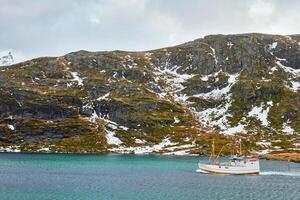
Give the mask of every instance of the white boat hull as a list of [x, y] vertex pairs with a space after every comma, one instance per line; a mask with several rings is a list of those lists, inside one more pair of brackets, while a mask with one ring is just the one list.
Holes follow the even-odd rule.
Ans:
[[197, 172], [203, 173], [222, 174], [231, 174], [235, 175], [252, 174], [256, 174], [258, 175], [260, 171], [259, 165], [259, 161], [258, 160], [254, 162], [246, 162], [244, 163], [242, 162], [238, 164], [229, 164], [225, 165], [219, 164], [199, 164], [199, 169], [197, 169]]

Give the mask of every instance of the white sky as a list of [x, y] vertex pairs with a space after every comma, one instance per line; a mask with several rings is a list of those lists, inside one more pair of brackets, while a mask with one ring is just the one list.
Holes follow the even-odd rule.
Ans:
[[229, 34], [255, 32], [278, 34], [295, 34], [300, 33], [300, 1], [296, 0], [0, 0], [0, 51], [12, 51], [16, 61], [21, 61], [41, 56], [56, 56], [65, 54], [72, 51], [85, 50], [93, 51], [110, 50], [144, 50], [164, 47], [181, 43], [211, 34]]

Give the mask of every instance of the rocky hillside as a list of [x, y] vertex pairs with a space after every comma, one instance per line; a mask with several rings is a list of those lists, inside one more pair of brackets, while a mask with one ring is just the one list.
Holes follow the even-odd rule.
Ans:
[[[99, 153], [108, 152], [131, 153], [142, 153], [155, 152], [167, 154], [207, 153], [209, 144], [212, 138], [216, 138], [219, 146], [228, 142], [237, 135], [243, 138], [243, 142], [248, 151], [258, 151], [265, 153], [271, 150], [299, 151], [300, 136], [300, 35], [285, 36], [258, 34], [243, 34], [241, 35], [212, 35], [177, 46], [143, 52], [126, 52], [122, 51], [98, 52], [78, 51], [59, 57], [39, 58], [14, 65], [0, 68], [0, 144], [2, 151], [88, 152]], [[223, 152], [229, 152], [231, 147], [227, 146]]]

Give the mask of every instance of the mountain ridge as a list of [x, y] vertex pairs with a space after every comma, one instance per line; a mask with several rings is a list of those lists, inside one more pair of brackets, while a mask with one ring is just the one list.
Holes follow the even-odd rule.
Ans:
[[[158, 153], [171, 154], [182, 154], [205, 153], [209, 150], [208, 145], [213, 137], [220, 138], [219, 146], [228, 142], [235, 136], [225, 136], [234, 134], [242, 137], [249, 151], [263, 152], [279, 150], [286, 151], [297, 150], [300, 130], [299, 101], [300, 36], [295, 35], [289, 36], [258, 34], [241, 34], [237, 35], [210, 35], [193, 41], [170, 47], [146, 51], [131, 52], [121, 51], [107, 51], [95, 52], [81, 51], [73, 52], [61, 57], [49, 57], [39, 58], [7, 67], [2, 73], [0, 84], [2, 95], [12, 94], [8, 99], [0, 101], [1, 126], [0, 126], [2, 150], [14, 148], [23, 151], [80, 152]], [[228, 147], [225, 152], [231, 151]]]

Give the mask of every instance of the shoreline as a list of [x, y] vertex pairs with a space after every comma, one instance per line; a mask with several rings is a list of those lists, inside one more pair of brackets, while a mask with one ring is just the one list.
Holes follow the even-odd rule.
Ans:
[[[63, 152], [36, 152], [8, 151], [0, 151], [0, 153], [5, 153], [34, 154], [56, 154], [77, 155], [99, 155], [103, 156], [110, 155], [126, 155], [145, 156], [149, 155], [158, 156], [181, 156], [198, 157], [196, 156], [202, 157], [206, 157], [210, 155], [200, 154], [174, 154], [170, 153], [170, 152], [166, 154], [164, 153], [154, 153], [156, 152], [144, 153], [137, 154], [131, 153], [119, 153], [115, 152], [93, 153], [83, 153]], [[299, 152], [281, 153], [276, 153], [272, 152], [274, 153], [270, 153], [262, 155], [258, 155], [258, 158], [262, 159], [271, 160], [276, 160], [287, 161], [291, 162], [300, 163], [300, 154]], [[223, 155], [225, 157], [229, 157], [224, 155]]]
[[266, 159], [276, 160], [287, 161], [291, 162], [300, 163], [300, 153], [298, 152], [282, 153], [276, 153], [272, 152], [274, 153], [270, 153], [263, 155], [260, 156], [261, 158]]

